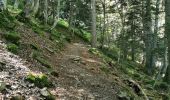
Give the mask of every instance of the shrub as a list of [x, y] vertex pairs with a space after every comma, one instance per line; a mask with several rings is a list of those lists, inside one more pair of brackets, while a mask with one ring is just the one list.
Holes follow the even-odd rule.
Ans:
[[16, 54], [18, 53], [19, 47], [17, 45], [13, 44], [8, 44], [7, 47], [8, 50], [13, 53]]
[[29, 73], [27, 77], [26, 76], [26, 80], [30, 82], [36, 84], [34, 85], [40, 88], [46, 87], [50, 87], [54, 85], [51, 83], [53, 82], [49, 81], [48, 77], [44, 74], [41, 74]]
[[9, 32], [5, 34], [4, 35], [4, 36], [6, 40], [11, 42], [15, 44], [18, 44], [21, 37], [19, 33], [15, 32]]

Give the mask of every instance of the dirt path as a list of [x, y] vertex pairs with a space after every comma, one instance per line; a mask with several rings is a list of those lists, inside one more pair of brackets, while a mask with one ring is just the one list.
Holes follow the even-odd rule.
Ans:
[[117, 100], [115, 88], [114, 87], [111, 80], [108, 79], [107, 75], [102, 72], [101, 73], [100, 67], [103, 66], [102, 59], [99, 58], [93, 55], [88, 53], [88, 46], [82, 43], [74, 43], [72, 44], [67, 44], [66, 48], [59, 57], [58, 57], [56, 62], [57, 62], [56, 66], [60, 66], [55, 69], [59, 72], [58, 85], [59, 87], [63, 87], [63, 89], [59, 88], [58, 88], [52, 92], [56, 93], [57, 96], [58, 94], [58, 99], [75, 100]]

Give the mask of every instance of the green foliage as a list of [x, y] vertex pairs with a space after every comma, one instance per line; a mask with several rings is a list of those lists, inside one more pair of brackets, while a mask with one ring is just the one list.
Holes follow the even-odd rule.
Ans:
[[90, 43], [91, 41], [91, 37], [92, 39], [91, 33], [88, 32], [84, 30], [80, 29], [80, 30], [76, 28], [72, 29], [72, 30], [74, 33], [85, 41]]
[[20, 39], [21, 39], [21, 37], [19, 33], [15, 32], [9, 32], [5, 34], [4, 35], [4, 36], [6, 40], [15, 44], [18, 44]]
[[21, 13], [22, 10], [20, 9], [14, 9], [14, 7], [10, 5], [8, 5], [8, 11], [14, 16], [19, 15], [17, 14]]
[[159, 90], [166, 91], [168, 92], [170, 87], [169, 86], [166, 82], [157, 82], [154, 87], [154, 89], [158, 90], [161, 91]]
[[68, 22], [64, 21], [66, 20], [60, 19], [57, 24], [57, 26], [64, 28], [67, 28], [68, 30], [69, 26]]
[[26, 79], [28, 81], [35, 84], [36, 86], [40, 88], [47, 87], [51, 87], [52, 86], [52, 82], [51, 81], [50, 82], [48, 78], [45, 74], [41, 74], [29, 73]]
[[0, 20], [1, 18], [0, 23], [0, 28], [3, 28], [9, 30], [14, 30], [15, 26], [16, 26], [15, 23], [15, 17], [11, 16], [8, 11], [3, 11], [1, 12], [0, 13]]
[[112, 49], [105, 47], [101, 48], [100, 47], [101, 52], [104, 52], [102, 53], [114, 60], [118, 60], [118, 51], [116, 49], [112, 48]]
[[100, 55], [100, 52], [95, 48], [90, 48], [88, 51], [93, 54], [98, 55]]
[[17, 54], [19, 50], [19, 47], [17, 45], [13, 44], [8, 44], [7, 47], [7, 49], [11, 52], [15, 54]]

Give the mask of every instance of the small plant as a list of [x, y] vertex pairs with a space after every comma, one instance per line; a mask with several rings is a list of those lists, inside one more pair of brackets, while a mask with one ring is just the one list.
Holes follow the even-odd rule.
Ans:
[[21, 39], [21, 37], [19, 33], [15, 32], [10, 32], [5, 34], [4, 35], [4, 36], [6, 40], [15, 44], [18, 44], [20, 39]]
[[26, 79], [28, 81], [35, 84], [35, 86], [39, 87], [40, 88], [47, 87], [51, 87], [52, 86], [52, 82], [50, 82], [45, 74], [39, 74], [33, 73], [29, 73]]
[[8, 50], [13, 53], [16, 54], [18, 53], [19, 47], [17, 45], [13, 44], [8, 44], [7, 47]]

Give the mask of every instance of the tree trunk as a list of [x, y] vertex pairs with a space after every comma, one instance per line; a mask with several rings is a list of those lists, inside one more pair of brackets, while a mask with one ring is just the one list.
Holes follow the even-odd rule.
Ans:
[[[167, 37], [168, 43], [168, 58], [170, 58], [170, 0], [166, 0], [165, 3], [165, 33]], [[165, 77], [165, 81], [169, 84], [170, 84], [170, 59], [168, 59], [169, 65], [168, 65]]]
[[159, 14], [159, 10], [160, 0], [157, 0], [156, 2], [156, 6], [155, 19], [154, 31], [153, 42], [153, 67], [157, 66], [155, 65], [156, 59], [156, 51], [155, 53], [157, 46], [157, 42], [158, 28]]
[[147, 73], [150, 75], [154, 74], [153, 73], [153, 51], [152, 53], [153, 47], [153, 37], [152, 26], [151, 11], [151, 0], [146, 0], [146, 12], [144, 16], [144, 29], [145, 41], [146, 51], [145, 49], [146, 53], [146, 61], [145, 65]]
[[47, 26], [48, 18], [48, 0], [45, 0], [44, 5], [45, 6], [44, 13], [44, 17], [45, 23]]
[[51, 29], [52, 30], [55, 28], [59, 20], [60, 14], [60, 0], [58, 0], [57, 11], [57, 15], [56, 15], [54, 23]]
[[96, 47], [97, 40], [96, 29], [96, 0], [91, 0], [92, 12], [92, 47]]
[[17, 0], [15, 0], [14, 5], [14, 9], [18, 9], [19, 3], [19, 1]]
[[36, 15], [38, 11], [40, 3], [39, 0], [35, 0], [36, 2], [35, 1], [34, 6], [33, 15]]

